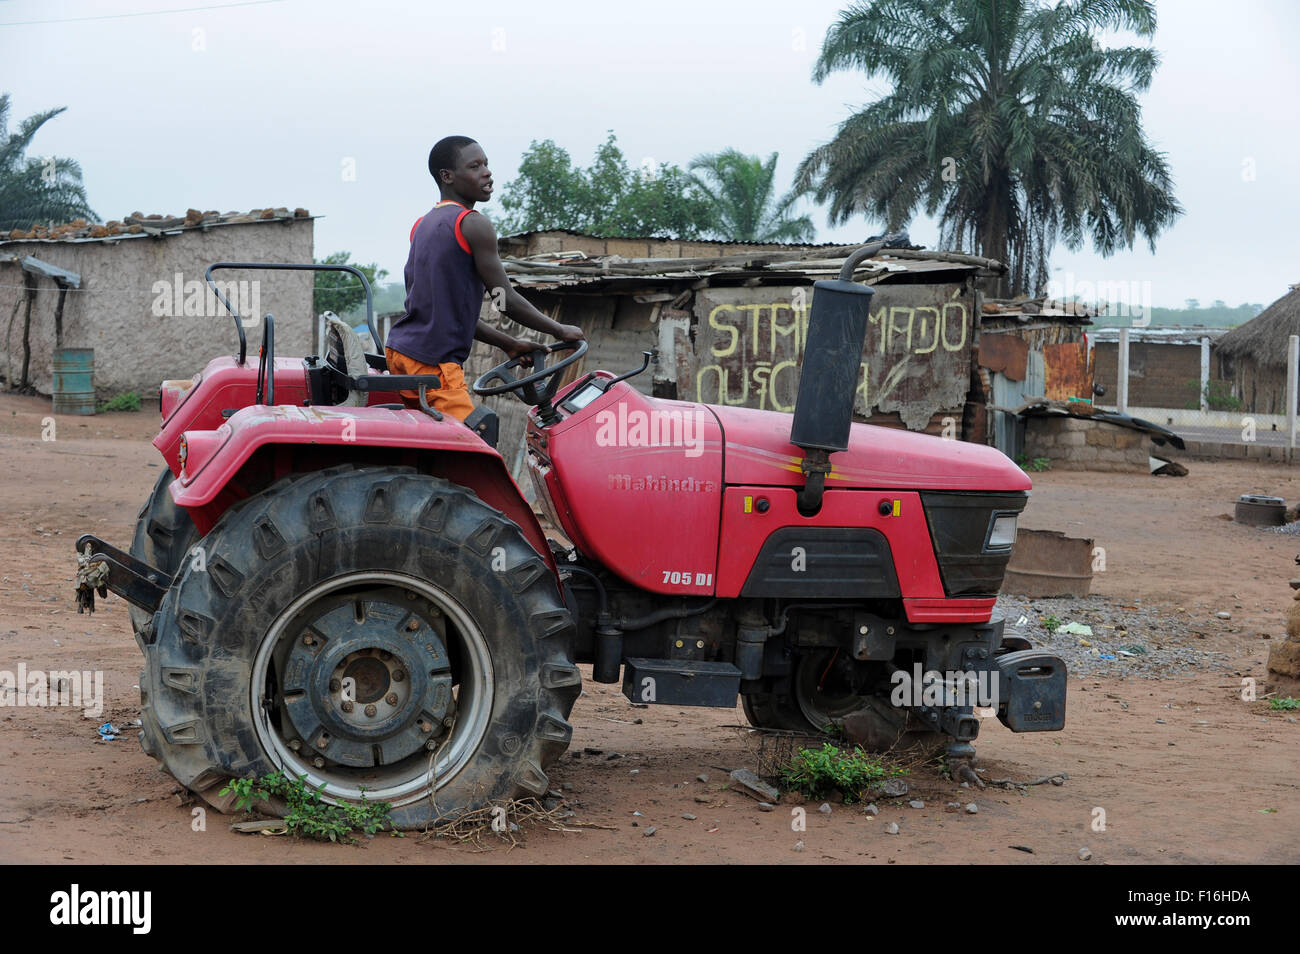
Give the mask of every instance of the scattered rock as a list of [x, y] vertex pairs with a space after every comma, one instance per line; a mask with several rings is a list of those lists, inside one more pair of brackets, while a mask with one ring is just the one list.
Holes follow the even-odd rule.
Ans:
[[824, 802], [819, 806], [818, 811], [823, 814], [828, 815], [832, 814], [832, 809], [830, 804], [828, 802]]
[[894, 822], [889, 822], [884, 828], [885, 833], [891, 835], [898, 835], [900, 830], [898, 824]]
[[923, 801], [919, 799], [913, 799], [908, 802], [909, 806], [914, 809], [922, 809], [926, 806]]
[[630, 770], [629, 774], [630, 776], [634, 776], [638, 775], [640, 770], [638, 769], [632, 769], [634, 770]]
[[621, 753], [613, 752], [606, 756], [606, 760], [610, 761], [623, 758], [624, 757]]
[[960, 802], [948, 802], [945, 806], [944, 811], [947, 813], [955, 813], [961, 810], [962, 806]]
[[901, 797], [907, 795], [909, 791], [909, 787], [907, 783], [901, 779], [889, 779], [880, 784], [879, 789], [880, 794], [886, 797]]
[[799, 839], [796, 843], [794, 847], [794, 851], [801, 852], [805, 850], [805, 846], [803, 841]]
[[598, 748], [590, 747], [584, 747], [583, 753], [589, 755], [594, 755], [598, 756], [603, 754], [603, 750]]
[[780, 792], [774, 787], [763, 781], [752, 771], [745, 769], [738, 769], [730, 772], [730, 779], [735, 784], [745, 793], [765, 802], [775, 803], [780, 800]]
[[699, 794], [694, 796], [694, 800], [698, 803], [706, 804], [712, 802], [711, 796]]
[[684, 813], [680, 816], [685, 820], [692, 821], [697, 820], [697, 816], [691, 813]]
[[643, 837], [652, 837], [657, 831], [657, 827], [653, 826], [649, 826], [643, 833]]
[[972, 802], [973, 803], [968, 803], [965, 807], [965, 811], [969, 814], [978, 814], [978, 808], [977, 804]]
[[770, 812], [775, 810], [775, 805], [767, 802], [759, 802], [758, 805], [759, 810], [763, 812]]
[[872, 816], [876, 816], [880, 813], [877, 807], [874, 803], [868, 803], [863, 810], [864, 814]]
[[709, 781], [709, 775], [702, 773], [696, 777], [697, 782], [706, 783]]
[[1078, 858], [1082, 861], [1089, 861], [1092, 857], [1092, 852], [1086, 847], [1079, 849]]
[[1216, 618], [1223, 620], [1231, 620], [1231, 614], [1226, 611], [1220, 611], [1216, 613]]

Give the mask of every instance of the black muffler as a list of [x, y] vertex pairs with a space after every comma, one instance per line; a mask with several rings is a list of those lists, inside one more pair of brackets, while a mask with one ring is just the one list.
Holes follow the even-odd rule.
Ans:
[[844, 261], [838, 279], [815, 282], [790, 441], [807, 452], [800, 466], [806, 482], [798, 495], [798, 509], [805, 516], [815, 515], [820, 509], [826, 478], [830, 471], [829, 454], [847, 450], [856, 388], [873, 290], [851, 279], [858, 264], [886, 247], [910, 245], [906, 232], [892, 233], [855, 251]]

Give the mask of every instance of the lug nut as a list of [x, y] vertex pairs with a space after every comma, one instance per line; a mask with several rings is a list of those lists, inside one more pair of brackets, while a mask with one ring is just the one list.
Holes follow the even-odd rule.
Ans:
[[300, 751], [302, 742], [296, 739], [289, 742], [289, 747], [294, 751]]
[[309, 634], [303, 635], [303, 643], [306, 645], [314, 645], [315, 642], [314, 637]]
[[405, 680], [406, 674], [404, 670], [398, 669], [392, 673], [392, 678], [394, 682], [401, 682]]
[[407, 625], [407, 631], [416, 631], [419, 627], [419, 620], [412, 618]]
[[418, 724], [420, 731], [424, 733], [429, 733], [432, 729], [432, 724], [427, 720], [421, 720]]
[[389, 693], [385, 698], [386, 703], [392, 706], [396, 706], [398, 702], [398, 697], [396, 693]]
[[352, 712], [354, 709], [354, 703], [350, 701], [343, 701], [341, 704], [341, 708], [343, 712], [348, 713]]
[[314, 767], [318, 768], [323, 768], [325, 764], [325, 760], [321, 757], [317, 756], [317, 757], [313, 759], [313, 763]]
[[438, 742], [432, 739], [426, 741], [425, 746], [426, 750], [431, 751], [435, 751], [438, 747]]
[[442, 723], [445, 727], [449, 728], [453, 725], [454, 721], [453, 717], [449, 715], [445, 717], [442, 721]]
[[337, 679], [331, 679], [329, 683], [329, 691], [333, 693], [341, 691], [341, 682]]
[[374, 717], [377, 711], [376, 706], [372, 704], [368, 704], [365, 708], [364, 712], [367, 717]]

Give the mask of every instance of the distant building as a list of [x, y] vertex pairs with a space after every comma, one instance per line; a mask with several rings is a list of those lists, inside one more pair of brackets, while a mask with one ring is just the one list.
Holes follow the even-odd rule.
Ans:
[[[843, 260], [857, 245], [776, 245], [635, 238], [606, 239], [562, 230], [501, 237], [498, 244], [512, 282], [528, 300], [558, 321], [582, 326], [590, 344], [586, 358], [568, 370], [567, 381], [598, 367], [620, 373], [641, 366], [643, 351], [658, 350], [658, 362], [629, 382], [642, 391], [666, 398], [784, 411], [793, 410], [815, 281], [836, 277]], [[875, 287], [854, 406], [856, 420], [983, 443], [992, 442], [986, 405], [991, 399], [979, 369], [981, 330], [1001, 320], [1021, 328], [1015, 307], [991, 317], [982, 306], [981, 280], [1001, 272], [998, 263], [968, 255], [932, 250], [888, 250], [859, 267], [855, 280]], [[526, 408], [509, 396], [486, 400], [502, 417], [500, 448], [513, 468], [520, 461]], [[1081, 318], [1044, 314], [1023, 327], [1071, 326], [1050, 340], [1078, 344], [1071, 360], [1083, 377]], [[478, 343], [466, 365], [469, 380], [503, 360], [500, 352]], [[517, 336], [532, 335], [502, 317], [486, 300], [481, 317]]]
[[[53, 354], [57, 347], [94, 349], [93, 387], [100, 398], [130, 390], [152, 396], [163, 379], [189, 377], [218, 355], [238, 353], [238, 340], [234, 320], [207, 290], [203, 276], [208, 265], [220, 261], [312, 263], [314, 222], [306, 210], [281, 208], [223, 214], [192, 211], [184, 217], [138, 216], [95, 226], [79, 223], [28, 232], [12, 232], [0, 244], [0, 317], [5, 336], [0, 359], [0, 377], [8, 387], [30, 386], [40, 393], [51, 394]], [[311, 272], [221, 271], [214, 274], [243, 316], [249, 352], [256, 359], [265, 312], [275, 314], [276, 354], [304, 356], [314, 351], [313, 282]]]
[[1223, 335], [1215, 349], [1216, 377], [1226, 382], [1243, 405], [1243, 410], [1259, 414], [1287, 414], [1287, 370], [1289, 339], [1291, 335], [1300, 335], [1300, 285], [1292, 285], [1288, 293], [1270, 305], [1255, 318]]
[[[1153, 327], [1129, 329], [1129, 364], [1128, 407], [1135, 408], [1199, 409], [1203, 342], [1208, 342], [1211, 355], [1227, 333], [1227, 328], [1189, 327]], [[1115, 326], [1089, 331], [1089, 338], [1093, 353], [1095, 383], [1106, 389], [1105, 395], [1096, 399], [1101, 406], [1114, 406], [1118, 392], [1118, 348], [1120, 329]]]

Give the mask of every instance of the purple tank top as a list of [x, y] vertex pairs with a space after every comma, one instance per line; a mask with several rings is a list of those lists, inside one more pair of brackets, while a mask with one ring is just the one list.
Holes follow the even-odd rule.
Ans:
[[463, 365], [471, 349], [484, 293], [484, 286], [476, 270], [472, 254], [456, 226], [459, 218], [467, 210], [457, 202], [445, 201], [433, 207], [421, 220], [414, 231], [404, 272], [406, 292], [405, 315], [393, 325], [385, 345], [428, 365], [452, 362]]

